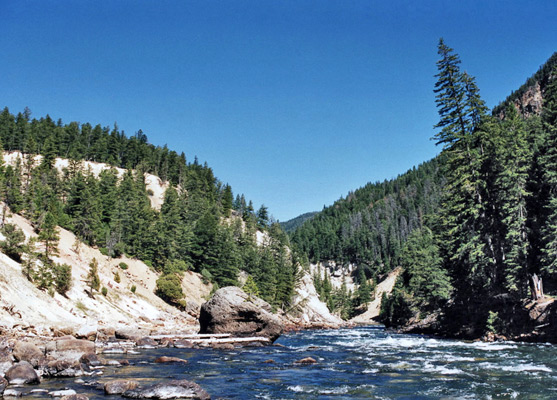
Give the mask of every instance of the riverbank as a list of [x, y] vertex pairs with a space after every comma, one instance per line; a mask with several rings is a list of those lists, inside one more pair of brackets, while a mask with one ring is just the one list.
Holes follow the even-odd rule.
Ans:
[[[48, 393], [66, 390], [72, 390], [93, 400], [102, 400], [124, 398], [121, 394], [105, 395], [105, 385], [122, 387], [138, 385], [130, 395], [137, 390], [184, 380], [196, 383], [214, 399], [322, 399], [419, 398], [551, 398], [557, 391], [557, 347], [543, 344], [493, 343], [445, 340], [415, 335], [389, 333], [379, 326], [346, 329], [298, 331], [284, 334], [272, 345], [257, 347], [214, 348], [210, 346], [185, 348], [173, 347], [140, 347], [133, 345], [123, 353], [99, 352], [98, 356], [104, 364], [96, 366], [83, 376], [69, 377], [43, 378], [39, 385], [10, 386], [14, 390], [20, 392], [25, 400], [49, 397]], [[316, 362], [304, 364], [296, 362], [309, 357]]]

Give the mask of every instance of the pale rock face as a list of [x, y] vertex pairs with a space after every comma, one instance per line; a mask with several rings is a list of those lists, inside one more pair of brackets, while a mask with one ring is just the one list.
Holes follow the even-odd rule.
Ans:
[[296, 294], [293, 299], [292, 303], [299, 311], [298, 317], [301, 323], [305, 325], [310, 325], [314, 323], [321, 324], [325, 323], [326, 324], [339, 325], [343, 322], [340, 318], [330, 313], [328, 308], [325, 303], [320, 300], [315, 288], [311, 274], [309, 272], [305, 272], [300, 282], [299, 286], [296, 290]]

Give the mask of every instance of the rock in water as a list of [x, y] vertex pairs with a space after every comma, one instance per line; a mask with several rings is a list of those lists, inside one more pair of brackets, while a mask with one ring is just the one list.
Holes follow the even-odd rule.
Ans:
[[271, 313], [271, 306], [264, 301], [252, 295], [248, 295], [239, 288], [231, 286], [217, 290], [211, 299], [201, 306], [199, 321], [200, 323], [200, 333], [228, 333], [238, 336], [260, 336], [269, 338], [271, 341], [275, 341], [282, 333], [282, 324], [278, 317]]
[[26, 361], [20, 361], [20, 362], [11, 367], [6, 373], [5, 377], [10, 384], [39, 384], [40, 382], [39, 376], [30, 363]]
[[310, 357], [308, 357], [295, 361], [295, 364], [301, 364], [303, 365], [314, 364], [318, 362], [314, 359]]
[[129, 390], [123, 393], [123, 397], [137, 399], [159, 399], [163, 400], [170, 399], [185, 399], [210, 400], [209, 394], [197, 384], [193, 382], [185, 380], [175, 380], [153, 385], [143, 389]]
[[116, 380], [105, 383], [104, 388], [104, 392], [109, 395], [116, 394], [122, 394], [129, 390], [136, 389], [138, 386], [138, 382], [131, 380], [125, 380], [119, 379], [121, 380]]
[[33, 343], [23, 342], [18, 341], [15, 345], [13, 352], [14, 358], [18, 361], [26, 361], [30, 363], [33, 367], [37, 367], [44, 361], [45, 357], [44, 353]]
[[79, 394], [74, 394], [70, 395], [67, 395], [59, 399], [62, 400], [89, 400], [89, 397], [85, 396], [87, 395]]
[[184, 364], [188, 363], [188, 361], [177, 357], [162, 356], [155, 359], [154, 363], [180, 363]]

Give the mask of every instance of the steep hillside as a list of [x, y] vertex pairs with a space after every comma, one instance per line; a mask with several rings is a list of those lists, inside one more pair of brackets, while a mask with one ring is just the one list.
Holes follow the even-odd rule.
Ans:
[[[176, 332], [197, 330], [197, 319], [167, 304], [155, 295], [156, 281], [159, 275], [144, 263], [138, 260], [122, 257], [115, 259], [102, 255], [98, 249], [94, 249], [78, 241], [73, 233], [60, 228], [59, 255], [53, 257], [53, 262], [71, 265], [71, 287], [64, 296], [54, 291], [49, 295], [45, 290], [40, 290], [24, 276], [23, 265], [0, 253], [0, 319], [4, 328], [12, 328], [16, 326], [23, 328], [32, 326], [37, 332], [68, 328], [75, 332], [86, 326], [110, 327], [114, 328], [142, 326], [149, 330]], [[203, 284], [199, 275], [189, 272], [184, 274], [184, 288], [194, 286], [197, 290], [185, 290], [185, 300], [199, 304], [205, 301], [211, 290], [211, 285]], [[98, 272], [101, 287], [107, 288], [106, 296], [99, 292], [92, 291], [87, 284], [90, 265], [94, 258], [98, 263]], [[38, 237], [29, 221], [18, 215], [12, 215], [5, 221], [22, 229], [27, 240]], [[125, 263], [126, 269], [121, 268], [121, 263]]]

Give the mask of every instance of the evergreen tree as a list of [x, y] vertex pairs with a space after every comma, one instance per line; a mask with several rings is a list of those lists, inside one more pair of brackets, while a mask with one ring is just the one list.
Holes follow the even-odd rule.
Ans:
[[101, 283], [100, 278], [98, 274], [98, 263], [96, 259], [94, 257], [89, 265], [89, 271], [87, 277], [87, 283], [90, 289], [98, 291], [100, 289], [100, 285]]
[[44, 219], [40, 226], [39, 231], [38, 240], [42, 242], [44, 246], [44, 254], [45, 260], [49, 260], [51, 255], [55, 255], [59, 253], [57, 248], [59, 239], [59, 235], [57, 229], [57, 222], [55, 216], [50, 212], [46, 212]]

